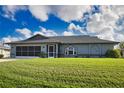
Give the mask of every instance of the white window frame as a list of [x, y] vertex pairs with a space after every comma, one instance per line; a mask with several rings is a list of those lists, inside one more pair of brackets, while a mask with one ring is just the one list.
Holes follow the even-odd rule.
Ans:
[[[65, 49], [65, 55], [77, 55], [77, 53], [76, 48], [75, 48], [71, 46], [70, 46], [66, 48]], [[73, 54], [69, 54], [69, 51], [73, 51]], [[71, 48], [72, 48], [72, 49], [71, 50]]]

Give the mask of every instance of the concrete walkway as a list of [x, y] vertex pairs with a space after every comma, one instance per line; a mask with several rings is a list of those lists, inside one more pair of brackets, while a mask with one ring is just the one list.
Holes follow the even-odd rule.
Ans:
[[17, 59], [0, 59], [0, 62], [4, 62], [15, 61]]

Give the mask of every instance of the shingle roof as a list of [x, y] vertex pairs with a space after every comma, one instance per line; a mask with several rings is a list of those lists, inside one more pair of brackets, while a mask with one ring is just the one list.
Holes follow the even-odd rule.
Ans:
[[41, 37], [44, 37], [43, 39], [39, 38], [39, 39], [35, 39], [37, 38], [37, 36], [39, 37], [39, 35], [36, 35], [32, 37], [31, 36], [31, 40], [30, 38], [25, 40], [13, 42], [8, 43], [6, 44], [10, 44], [25, 43], [60, 43], [64, 44], [79, 43], [120, 43], [118, 42], [112, 41], [100, 39], [97, 37], [90, 36], [86, 35], [78, 36], [61, 36], [47, 37], [46, 38], [43, 36], [41, 34]]

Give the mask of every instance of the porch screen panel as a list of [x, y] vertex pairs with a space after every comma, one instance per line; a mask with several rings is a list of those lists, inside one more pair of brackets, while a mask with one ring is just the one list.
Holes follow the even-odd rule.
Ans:
[[40, 55], [41, 47], [39, 46], [35, 46], [35, 56], [39, 56]]
[[39, 56], [41, 51], [41, 46], [17, 46], [16, 49], [16, 56]]
[[16, 56], [21, 56], [21, 48], [22, 47], [18, 46], [16, 48]]
[[29, 55], [27, 56], [36, 56], [34, 55], [35, 49], [35, 47], [33, 46], [29, 46], [29, 50], [28, 53]]
[[22, 56], [28, 56], [28, 48], [29, 47], [25, 46], [20, 47], [22, 48]]

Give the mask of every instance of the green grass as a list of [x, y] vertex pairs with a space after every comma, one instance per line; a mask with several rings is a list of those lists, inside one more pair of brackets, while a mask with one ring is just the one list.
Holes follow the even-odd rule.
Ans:
[[26, 59], [18, 60], [14, 62], [4, 62], [0, 63], [0, 87], [38, 87], [49, 87], [53, 88], [60, 87], [64, 88], [65, 87], [90, 87], [98, 87], [96, 88], [103, 87], [124, 87], [124, 59], [118, 59], [98, 58], [66, 58], [46, 59], [42, 59], [38, 58], [40, 59]]

